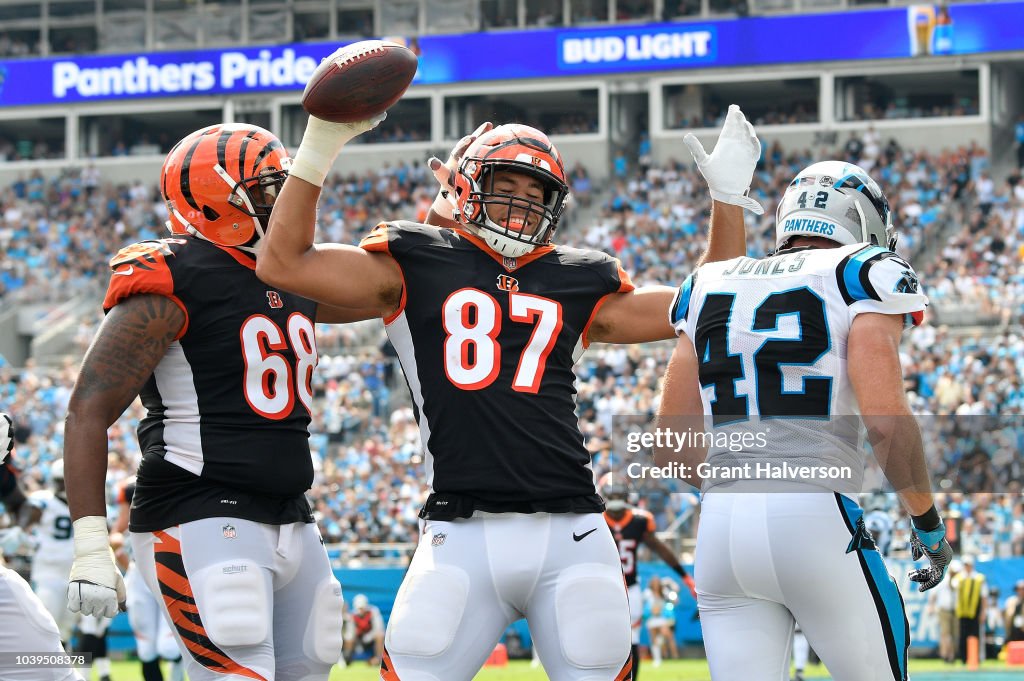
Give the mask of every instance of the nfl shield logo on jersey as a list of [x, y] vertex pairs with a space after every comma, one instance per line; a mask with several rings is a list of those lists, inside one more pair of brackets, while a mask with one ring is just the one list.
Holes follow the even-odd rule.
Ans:
[[510, 270], [514, 270], [518, 267], [517, 258], [513, 257], [503, 256], [503, 265], [506, 269]]
[[224, 538], [229, 539], [234, 539], [236, 536], [236, 530], [234, 526], [229, 524], [227, 524], [222, 527], [222, 533]]
[[432, 541], [432, 546], [439, 546], [443, 545], [446, 539], [446, 533], [438, 533], [433, 536]]

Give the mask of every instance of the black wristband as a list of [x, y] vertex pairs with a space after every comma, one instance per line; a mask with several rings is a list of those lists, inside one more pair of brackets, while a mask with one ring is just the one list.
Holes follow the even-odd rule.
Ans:
[[916, 529], [927, 532], [932, 531], [939, 528], [941, 524], [941, 518], [933, 504], [924, 514], [917, 516], [911, 516], [912, 522]]
[[678, 575], [684, 579], [688, 577], [688, 574], [685, 569], [680, 565], [673, 565], [672, 568]]

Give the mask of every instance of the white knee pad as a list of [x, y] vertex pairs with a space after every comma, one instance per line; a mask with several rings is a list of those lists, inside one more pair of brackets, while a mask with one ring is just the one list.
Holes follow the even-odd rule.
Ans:
[[152, 615], [158, 615], [161, 613], [150, 610], [133, 609], [129, 604], [128, 609], [129, 624], [135, 638], [138, 658], [143, 662], [149, 662], [157, 657], [157, 637], [159, 629], [158, 623]]
[[628, 602], [621, 572], [605, 564], [591, 563], [569, 567], [558, 575], [555, 596], [555, 610], [561, 648], [565, 659], [574, 666], [583, 669], [618, 667], [624, 664], [630, 654], [631, 632]]
[[158, 627], [155, 648], [157, 653], [161, 658], [169, 660], [177, 660], [181, 659], [182, 654], [173, 633], [163, 620], [161, 620], [161, 626]]
[[312, 659], [331, 665], [337, 662], [342, 651], [343, 599], [340, 585], [334, 577], [326, 578], [317, 586], [304, 639], [304, 652]]
[[271, 597], [269, 586], [261, 568], [251, 561], [230, 561], [209, 566], [198, 571], [192, 581], [196, 588], [197, 603], [209, 639], [219, 647], [249, 646], [258, 644], [265, 640], [269, 634]]
[[453, 642], [464, 613], [469, 591], [469, 577], [465, 571], [452, 565], [434, 565], [428, 570], [417, 572], [410, 571], [398, 593], [386, 633], [386, 646], [392, 654], [425, 657], [432, 657], [444, 653]]

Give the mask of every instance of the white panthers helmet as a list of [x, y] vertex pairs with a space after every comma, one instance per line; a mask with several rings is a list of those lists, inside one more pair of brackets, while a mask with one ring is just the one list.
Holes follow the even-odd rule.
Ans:
[[50, 469], [50, 480], [53, 482], [64, 482], [64, 464], [63, 459], [58, 459], [52, 463]]
[[776, 228], [776, 250], [784, 248], [789, 240], [796, 236], [814, 236], [826, 238], [842, 245], [869, 243], [894, 250], [896, 242], [896, 234], [892, 222], [888, 201], [879, 187], [861, 167], [841, 161], [823, 161], [803, 169], [790, 184], [778, 206]]

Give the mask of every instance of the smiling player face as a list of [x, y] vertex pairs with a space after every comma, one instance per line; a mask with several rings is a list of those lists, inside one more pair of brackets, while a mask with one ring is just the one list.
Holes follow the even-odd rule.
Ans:
[[[486, 206], [487, 215], [495, 224], [526, 236], [534, 234], [538, 229], [542, 216], [535, 210], [531, 210], [527, 202], [514, 200], [489, 203]], [[541, 181], [529, 175], [507, 170], [496, 170], [494, 174], [492, 191], [497, 194], [509, 195], [543, 205], [545, 196], [544, 186]]]

